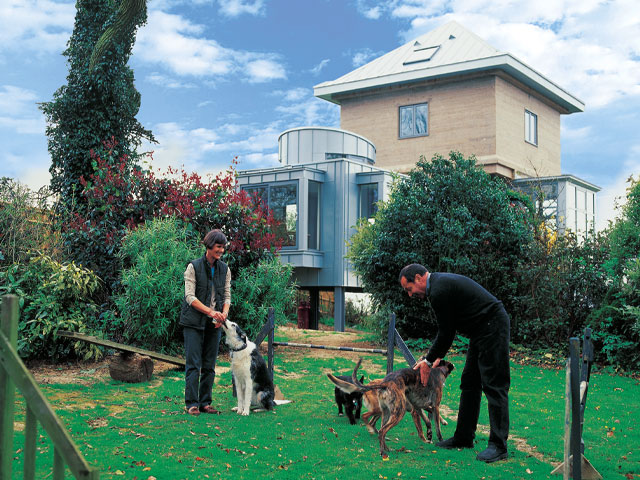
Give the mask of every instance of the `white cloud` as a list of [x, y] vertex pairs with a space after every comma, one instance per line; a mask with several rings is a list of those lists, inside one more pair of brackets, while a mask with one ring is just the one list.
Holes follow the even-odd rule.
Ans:
[[248, 77], [249, 83], [261, 83], [279, 79], [286, 79], [286, 73], [283, 67], [276, 60], [263, 58], [258, 60], [248, 61], [245, 66]]
[[0, 129], [8, 129], [20, 134], [30, 134], [43, 135], [45, 131], [45, 121], [43, 116], [37, 108], [36, 102], [38, 98], [35, 92], [23, 88], [10, 85], [5, 85], [0, 88]]
[[366, 48], [354, 53], [352, 59], [352, 63], [354, 67], [358, 67], [363, 65], [369, 62], [369, 61], [382, 55], [387, 52], [375, 52], [368, 48]]
[[329, 64], [330, 60], [328, 59], [323, 59], [320, 63], [311, 69], [310, 71], [313, 75], [317, 75]]
[[316, 98], [308, 98], [310, 99], [287, 105], [283, 105], [276, 107], [276, 111], [288, 117], [287, 122], [292, 128], [295, 126], [308, 126], [321, 125], [331, 127], [339, 127], [340, 123], [340, 111], [338, 106]]
[[635, 0], [616, 0], [605, 2], [594, 0], [548, 0], [533, 2], [522, 0], [497, 2], [489, 0], [399, 0], [390, 4], [380, 1], [378, 7], [389, 6], [385, 11], [392, 17], [411, 21], [411, 28], [401, 34], [404, 41], [409, 41], [451, 20], [457, 21], [498, 49], [512, 54], [585, 102], [589, 108], [599, 108], [622, 98], [640, 97], [640, 11]]
[[231, 164], [232, 159], [237, 156], [243, 168], [253, 168], [257, 166], [275, 166], [277, 162], [277, 139], [279, 131], [275, 126], [259, 127], [250, 125], [232, 124], [224, 124], [213, 129], [200, 127], [191, 129], [174, 122], [160, 123], [152, 128], [159, 145], [145, 144], [142, 150], [153, 151], [152, 167], [165, 173], [169, 165], [173, 168], [183, 168], [188, 172], [197, 172], [201, 175], [216, 174], [227, 169]]
[[150, 74], [146, 76], [146, 81], [156, 85], [171, 89], [183, 89], [194, 88], [197, 86], [192, 83], [186, 83], [169, 77], [159, 73], [155, 72]]
[[64, 3], [48, 0], [1, 0], [0, 5], [0, 54], [10, 50], [14, 51], [27, 50], [34, 51], [40, 54], [62, 51], [72, 31], [75, 15], [75, 6], [72, 2]]
[[255, 16], [264, 14], [264, 0], [219, 0], [218, 2], [220, 7], [219, 12], [225, 16], [232, 17], [236, 17], [245, 14], [253, 15]]
[[640, 172], [640, 143], [631, 148], [622, 168], [617, 174], [613, 180], [602, 186], [602, 190], [597, 195], [597, 222], [596, 229], [601, 230], [607, 227], [610, 221], [614, 221], [621, 214], [617, 207], [626, 203], [626, 191], [629, 186], [628, 179], [632, 176], [637, 179]]
[[194, 23], [180, 15], [170, 14], [156, 9], [149, 13], [148, 25], [139, 30], [134, 48], [134, 55], [142, 61], [161, 65], [177, 75], [204, 78], [216, 77], [231, 80], [231, 77], [237, 76], [251, 83], [259, 83], [282, 79], [286, 79], [286, 71], [279, 61], [279, 56], [268, 53], [257, 53], [230, 49], [222, 46], [214, 40], [204, 37], [205, 26]]
[[312, 98], [313, 96], [311, 90], [306, 88], [298, 87], [286, 91], [278, 90], [273, 92], [273, 95], [281, 97], [288, 102], [296, 102], [301, 100], [304, 98]]

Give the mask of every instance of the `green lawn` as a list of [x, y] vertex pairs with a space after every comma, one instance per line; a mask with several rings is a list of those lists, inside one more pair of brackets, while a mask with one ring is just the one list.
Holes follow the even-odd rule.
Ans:
[[[219, 374], [214, 391], [214, 405], [225, 412], [222, 416], [202, 415], [194, 418], [183, 413], [183, 373], [171, 370], [156, 374], [149, 383], [123, 384], [87, 370], [90, 386], [45, 384], [43, 390], [70, 431], [72, 437], [91, 464], [99, 467], [102, 479], [150, 479], [164, 480], [229, 478], [256, 480], [264, 478], [293, 479], [416, 479], [420, 478], [499, 479], [530, 479], [563, 478], [549, 475], [555, 464], [562, 460], [565, 371], [512, 364], [510, 459], [490, 466], [475, 460], [475, 454], [486, 447], [487, 433], [479, 433], [477, 446], [471, 451], [447, 451], [419, 441], [409, 415], [390, 433], [388, 444], [391, 449], [388, 462], [379, 457], [377, 438], [369, 434], [361, 423], [351, 427], [345, 417], [338, 417], [333, 397], [333, 386], [326, 377], [326, 372], [348, 373], [353, 367], [353, 357], [346, 358], [340, 351], [325, 358], [316, 358], [276, 347], [276, 383], [292, 403], [278, 407], [275, 413], [264, 412], [241, 418], [229, 410], [234, 404], [229, 371]], [[605, 479], [640, 478], [640, 386], [637, 380], [593, 373], [590, 386], [585, 421], [586, 456]], [[457, 368], [449, 377], [442, 403], [455, 412], [463, 357], [451, 357]], [[45, 479], [51, 464], [52, 449], [48, 438], [41, 436], [38, 443], [38, 479]], [[369, 380], [383, 376], [387, 359], [378, 355], [366, 355], [363, 370]], [[14, 442], [14, 479], [22, 478], [23, 433], [17, 430]], [[24, 403], [18, 394], [16, 422], [24, 422]], [[442, 427], [445, 438], [453, 433], [456, 424], [452, 421]], [[479, 423], [485, 427], [488, 423], [485, 405]], [[229, 367], [224, 356], [218, 366]], [[396, 369], [407, 365], [396, 359]]]

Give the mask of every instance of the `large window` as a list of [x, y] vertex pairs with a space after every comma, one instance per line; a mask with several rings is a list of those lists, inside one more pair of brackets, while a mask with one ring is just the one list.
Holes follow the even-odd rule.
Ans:
[[278, 226], [274, 230], [274, 234], [279, 238], [283, 239], [283, 246], [288, 247], [295, 247], [297, 244], [296, 232], [297, 233], [298, 208], [297, 195], [297, 184], [293, 183], [279, 185], [267, 185], [252, 187], [245, 187], [244, 190], [251, 195], [258, 198], [272, 210], [274, 217], [278, 222]]
[[320, 183], [312, 181], [309, 181], [308, 186], [308, 231], [307, 235], [308, 243], [308, 249], [319, 249], [320, 247], [319, 235], [320, 227]]
[[534, 145], [538, 145], [538, 132], [537, 115], [525, 109], [525, 141]]
[[426, 103], [407, 106], [401, 106], [399, 109], [399, 138], [407, 138], [428, 135], [428, 104]]
[[360, 218], [368, 218], [370, 221], [374, 218], [377, 211], [378, 191], [378, 183], [372, 183], [370, 184], [364, 184], [360, 185], [360, 210], [359, 214]]

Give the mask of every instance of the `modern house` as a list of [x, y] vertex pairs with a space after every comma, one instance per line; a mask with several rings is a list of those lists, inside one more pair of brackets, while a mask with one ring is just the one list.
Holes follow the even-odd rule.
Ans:
[[[573, 185], [577, 190], [586, 189], [592, 199], [600, 188], [569, 175], [561, 175], [560, 116], [584, 111], [585, 106], [579, 99], [510, 54], [497, 50], [456, 22], [450, 22], [332, 81], [324, 82], [314, 87], [315, 96], [340, 105], [341, 127], [369, 138], [377, 147], [377, 166], [406, 174], [421, 156], [430, 159], [436, 154], [447, 156], [451, 150], [457, 150], [467, 156], [473, 154], [488, 173], [511, 180], [544, 178], [546, 188], [557, 177], [556, 191], [562, 191], [565, 185]], [[569, 213], [559, 209], [554, 215], [559, 227], [565, 225], [583, 234], [585, 225], [593, 224], [593, 218], [587, 219], [588, 209], [582, 209], [586, 214], [575, 221], [563, 222]], [[514, 185], [522, 185], [528, 182], [518, 181]], [[557, 202], [561, 209], [565, 203]]]
[[374, 217], [377, 201], [387, 199], [392, 178], [391, 172], [374, 167], [376, 155], [375, 146], [366, 138], [344, 130], [319, 127], [303, 127], [285, 131], [278, 139], [279, 157], [282, 167], [239, 171], [238, 181], [241, 189], [258, 196], [268, 205], [282, 225], [279, 237], [286, 239], [280, 254], [281, 262], [293, 264], [295, 280], [301, 289], [310, 291], [310, 325], [317, 325], [319, 291], [331, 289], [334, 293], [334, 329], [345, 331], [345, 292], [363, 290], [346, 257], [347, 245], [359, 218]]
[[594, 225], [597, 186], [561, 172], [560, 116], [584, 111], [584, 105], [580, 100], [510, 54], [499, 51], [457, 23], [450, 22], [334, 80], [314, 86], [315, 96], [340, 105], [341, 129], [310, 127], [292, 129], [281, 134], [278, 141], [281, 167], [238, 172], [240, 188], [260, 196], [283, 222], [281, 236], [287, 240], [281, 252], [282, 261], [294, 264], [294, 276], [300, 288], [310, 292], [312, 320], [317, 318], [319, 290], [333, 290], [335, 297], [335, 330], [344, 331], [345, 292], [362, 290], [359, 282], [346, 258], [347, 245], [358, 219], [374, 216], [376, 200], [387, 200], [393, 172], [400, 174], [410, 171], [422, 155], [429, 160], [436, 154], [447, 156], [453, 149], [468, 156], [473, 154], [488, 173], [502, 178], [531, 195], [557, 224], [560, 230], [568, 228], [581, 235]]

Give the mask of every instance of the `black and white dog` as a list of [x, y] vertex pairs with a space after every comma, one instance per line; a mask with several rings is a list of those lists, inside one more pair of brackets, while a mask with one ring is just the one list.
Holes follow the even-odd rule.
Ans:
[[227, 320], [221, 325], [225, 333], [226, 343], [230, 347], [232, 373], [237, 393], [238, 404], [234, 409], [239, 415], [249, 416], [251, 405], [271, 411], [275, 405], [274, 399], [275, 391], [273, 383], [268, 371], [267, 366], [255, 343], [249, 340], [241, 328], [235, 323]]

